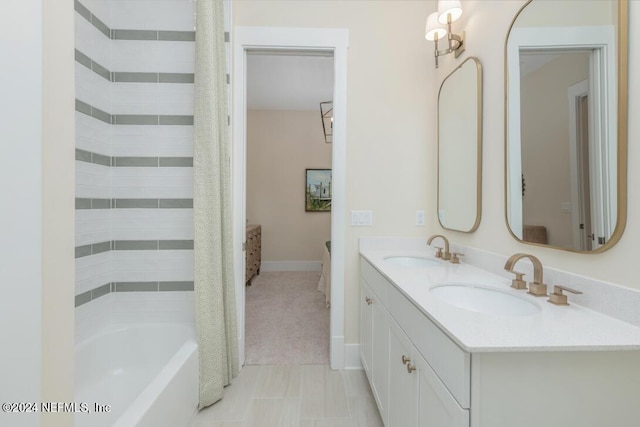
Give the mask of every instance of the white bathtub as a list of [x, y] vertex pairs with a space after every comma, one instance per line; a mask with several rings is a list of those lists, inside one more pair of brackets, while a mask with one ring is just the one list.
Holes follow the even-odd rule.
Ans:
[[110, 405], [110, 412], [76, 413], [75, 427], [100, 427], [105, 426], [128, 427], [135, 426], [178, 427], [190, 425], [197, 410], [198, 400], [198, 357], [193, 324], [158, 324], [123, 326], [111, 329], [76, 345], [76, 384], [75, 402], [88, 404], [89, 411], [95, 411], [94, 404]]

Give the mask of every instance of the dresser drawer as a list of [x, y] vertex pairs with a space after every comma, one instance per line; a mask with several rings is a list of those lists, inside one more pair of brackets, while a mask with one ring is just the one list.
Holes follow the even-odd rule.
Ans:
[[418, 351], [422, 354], [449, 391], [455, 398], [462, 408], [470, 408], [470, 354], [464, 351], [432, 322], [405, 296], [393, 285], [387, 282], [387, 306], [390, 313], [409, 337]]

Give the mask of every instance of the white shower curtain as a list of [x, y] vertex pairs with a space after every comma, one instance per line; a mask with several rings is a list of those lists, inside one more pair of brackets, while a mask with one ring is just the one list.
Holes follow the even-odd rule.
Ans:
[[195, 305], [200, 367], [200, 408], [211, 405], [223, 397], [223, 389], [238, 372], [237, 330], [233, 271], [231, 190], [227, 112], [225, 51], [222, 0], [197, 0], [196, 36], [194, 141], [194, 199]]

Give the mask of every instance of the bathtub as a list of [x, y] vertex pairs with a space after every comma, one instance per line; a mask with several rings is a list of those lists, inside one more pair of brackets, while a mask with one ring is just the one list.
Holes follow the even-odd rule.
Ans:
[[76, 381], [75, 403], [87, 406], [76, 409], [89, 412], [75, 412], [75, 427], [100, 427], [104, 426], [127, 427], [135, 426], [174, 427], [189, 426], [195, 416], [198, 403], [198, 357], [193, 324], [169, 324], [160, 323], [113, 327], [76, 345]]

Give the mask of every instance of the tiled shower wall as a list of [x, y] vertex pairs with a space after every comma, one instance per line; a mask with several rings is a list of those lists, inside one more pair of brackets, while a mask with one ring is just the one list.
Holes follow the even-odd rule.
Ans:
[[[176, 313], [175, 305], [190, 306], [193, 296], [193, 128], [195, 33], [195, 0], [76, 0], [76, 298], [77, 316], [94, 319], [80, 323], [100, 323], [113, 320], [114, 315], [120, 313], [122, 320], [130, 320], [132, 311], [155, 320], [167, 320]], [[230, 21], [229, 8], [225, 1], [225, 30], [229, 35]]]

